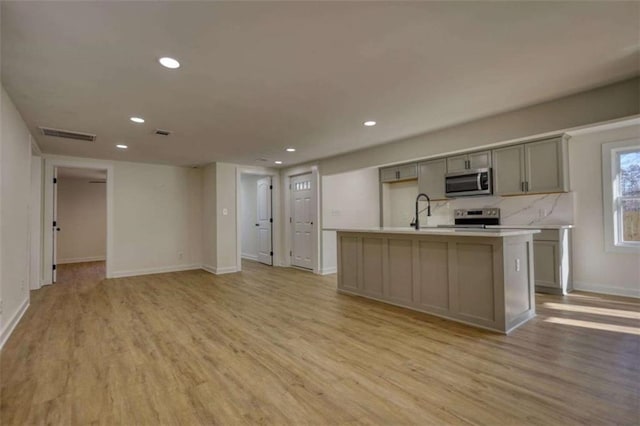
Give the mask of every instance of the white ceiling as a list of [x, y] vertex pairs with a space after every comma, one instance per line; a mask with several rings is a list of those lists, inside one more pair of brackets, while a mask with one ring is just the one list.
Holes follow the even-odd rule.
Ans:
[[[186, 165], [217, 161], [270, 165], [278, 158], [287, 165], [363, 148], [551, 99], [639, 74], [640, 2], [145, 2], [2, 2], [2, 69], [4, 85], [45, 153]], [[98, 134], [97, 142], [91, 143], [44, 137], [37, 132], [37, 125]], [[176, 56], [183, 64], [179, 70], [167, 70], [157, 63], [158, 56]], [[157, 127], [175, 132], [166, 138], [151, 134]], [[145, 125], [134, 125], [127, 118], [134, 115], [146, 118]], [[361, 126], [364, 120], [376, 120], [380, 124], [370, 128]], [[115, 149], [117, 142], [130, 145], [127, 151]], [[293, 154], [283, 152], [288, 145], [299, 149]], [[255, 162], [266, 157], [270, 163]]]
[[64, 179], [77, 179], [91, 181], [102, 181], [106, 180], [107, 176], [106, 170], [90, 169], [85, 168], [57, 167], [57, 177]]

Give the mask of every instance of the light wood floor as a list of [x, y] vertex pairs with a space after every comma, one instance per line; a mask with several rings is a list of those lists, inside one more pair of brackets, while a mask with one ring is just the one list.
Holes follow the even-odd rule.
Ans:
[[245, 261], [243, 273], [217, 276], [198, 270], [102, 281], [102, 263], [61, 266], [60, 283], [32, 292], [31, 307], [1, 353], [1, 425], [46, 424], [227, 424], [476, 424], [497, 425], [638, 424], [640, 388], [639, 305], [635, 300], [576, 293], [568, 297], [538, 295], [538, 317], [506, 337], [426, 315], [336, 293], [335, 276], [321, 277], [295, 270], [269, 267]]

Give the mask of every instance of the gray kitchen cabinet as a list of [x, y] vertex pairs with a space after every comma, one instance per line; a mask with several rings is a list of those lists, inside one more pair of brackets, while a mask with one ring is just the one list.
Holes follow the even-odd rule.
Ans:
[[525, 149], [526, 191], [532, 193], [555, 192], [564, 192], [568, 191], [568, 168], [566, 162], [566, 143], [560, 138], [528, 143], [524, 145]]
[[446, 160], [444, 158], [422, 162], [418, 164], [418, 185], [420, 193], [425, 193], [429, 196], [431, 200], [445, 199], [445, 186]]
[[482, 151], [480, 152], [476, 152], [449, 157], [446, 159], [447, 167], [447, 173], [452, 173], [483, 168], [491, 168], [491, 151]]
[[380, 169], [380, 181], [384, 183], [385, 182], [394, 182], [406, 180], [417, 179], [418, 175], [417, 168], [417, 163], [412, 163], [395, 166], [386, 167]]
[[535, 288], [537, 292], [560, 294], [566, 294], [573, 290], [572, 281], [570, 247], [570, 229], [566, 228], [558, 229], [544, 229], [541, 233], [533, 235], [534, 265]]
[[512, 195], [525, 193], [524, 183], [525, 179], [524, 162], [524, 154], [525, 152], [524, 145], [515, 145], [493, 150], [493, 166], [494, 194], [505, 195]]
[[540, 193], [563, 192], [568, 191], [568, 176], [566, 142], [561, 138], [555, 138], [546, 140], [504, 147], [493, 150], [493, 165], [494, 195], [512, 195], [530, 193]]

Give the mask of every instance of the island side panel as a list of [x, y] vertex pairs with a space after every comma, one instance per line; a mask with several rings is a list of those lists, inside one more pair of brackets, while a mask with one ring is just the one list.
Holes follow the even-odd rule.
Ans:
[[505, 238], [504, 242], [505, 248], [504, 262], [505, 322], [505, 329], [507, 332], [535, 316], [535, 283], [534, 272], [533, 241], [531, 236], [519, 236], [513, 237]]

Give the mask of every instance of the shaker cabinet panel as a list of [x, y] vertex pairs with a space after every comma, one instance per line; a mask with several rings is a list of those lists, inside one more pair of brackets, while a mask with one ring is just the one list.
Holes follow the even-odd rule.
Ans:
[[467, 169], [467, 163], [468, 157], [465, 153], [464, 155], [458, 155], [460, 156], [449, 157], [446, 159], [447, 173], [452, 173], [464, 171]]
[[568, 190], [568, 178], [566, 166], [566, 153], [565, 142], [560, 138], [509, 146], [493, 150], [493, 160], [494, 194], [499, 195], [511, 195], [531, 193], [564, 192]]
[[445, 198], [445, 185], [446, 163], [445, 159], [438, 159], [425, 162], [419, 164], [418, 177], [419, 193], [425, 193], [433, 200]]
[[493, 150], [493, 167], [494, 193], [497, 195], [511, 195], [524, 193], [524, 154], [525, 150], [523, 145], [516, 145]]
[[472, 153], [468, 154], [468, 165], [470, 169], [474, 169], [491, 168], [492, 164], [491, 157], [491, 151], [485, 151], [481, 152]]
[[527, 192], [561, 192], [566, 190], [565, 186], [563, 152], [562, 139], [553, 139], [544, 141], [528, 143], [524, 145], [525, 147], [526, 171]]
[[418, 176], [417, 167], [417, 163], [412, 163], [403, 165], [380, 168], [380, 181], [384, 183], [385, 182], [393, 182], [405, 180], [416, 179]]
[[380, 178], [381, 182], [392, 182], [398, 180], [399, 176], [398, 177], [398, 172], [396, 167], [387, 167], [389, 168], [384, 168], [380, 169]]
[[449, 157], [446, 159], [447, 163], [447, 173], [464, 172], [462, 171], [485, 168], [489, 168], [492, 166], [491, 157], [491, 151], [482, 151], [480, 152], [476, 152]]
[[408, 239], [388, 239], [388, 266], [389, 264], [388, 278], [390, 282], [389, 289], [389, 297], [393, 300], [405, 303], [412, 303], [413, 299], [413, 290], [412, 245], [412, 241]]

